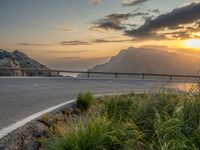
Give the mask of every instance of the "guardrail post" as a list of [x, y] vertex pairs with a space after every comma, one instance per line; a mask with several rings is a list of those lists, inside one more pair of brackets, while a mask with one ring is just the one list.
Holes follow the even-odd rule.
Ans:
[[115, 77], [118, 78], [118, 73], [115, 73]]
[[[200, 76], [194, 75], [189, 75], [165, 74], [158, 74], [142, 73], [129, 73], [111, 72], [100, 72], [82, 71], [72, 71], [56, 70], [38, 69], [20, 68], [12, 68], [0, 67], [0, 73], [4, 75], [4, 70], [5, 71], [17, 71], [15, 70], [20, 71], [22, 76], [31, 75], [40, 75], [44, 74], [40, 72], [44, 72], [45, 74], [45, 76], [52, 76], [52, 72], [55, 76], [55, 73], [58, 77], [62, 72], [65, 73], [78, 73], [85, 74], [85, 78], [86, 77], [90, 78], [91, 73], [92, 74], [96, 75], [95, 74], [112, 75], [113, 75], [113, 78], [119, 78], [124, 75], [133, 76], [137, 76], [139, 78], [144, 79], [149, 76], [156, 77], [163, 77], [168, 78], [171, 82], [171, 80], [175, 80], [177, 78], [194, 78], [200, 80]], [[2, 71], [3, 73], [1, 73]], [[30, 74], [31, 73], [33, 74]]]
[[170, 74], [170, 80], [174, 79], [173, 78], [172, 74], [171, 76]]
[[143, 73], [142, 75], [142, 79], [145, 79], [145, 75]]

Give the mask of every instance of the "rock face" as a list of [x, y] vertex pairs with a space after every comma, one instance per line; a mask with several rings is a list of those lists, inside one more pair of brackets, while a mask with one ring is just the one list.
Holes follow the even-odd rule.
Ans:
[[[16, 50], [12, 52], [8, 52], [5, 50], [0, 49], [0, 67], [17, 68], [35, 69], [42, 69], [47, 70], [49, 69], [45, 66], [41, 64], [35, 60], [29, 57], [25, 54], [17, 50]], [[15, 70], [1, 70], [0, 68], [0, 76], [23, 76], [21, 75], [28, 76], [38, 76], [36, 75], [43, 76], [51, 76], [52, 74], [45, 71], [40, 71], [36, 73], [37, 72], [25, 71], [23, 72], [19, 70], [13, 71]]]
[[110, 59], [110, 61], [106, 63], [101, 65], [97, 65], [97, 66], [89, 70], [90, 71], [105, 72], [110, 72], [141, 73], [153, 73], [174, 74], [188, 74], [197, 75], [200, 69], [200, 57], [194, 55], [184, 54], [185, 53], [171, 52], [151, 49], [139, 48], [135, 48], [131, 47], [126, 50], [122, 50], [118, 55]]

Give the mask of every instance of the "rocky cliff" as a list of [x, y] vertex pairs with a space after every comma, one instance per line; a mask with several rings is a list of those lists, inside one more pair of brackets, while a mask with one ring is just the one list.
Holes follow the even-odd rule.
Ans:
[[[45, 66], [41, 64], [35, 60], [31, 58], [25, 54], [17, 50], [13, 51], [14, 52], [9, 52], [5, 50], [0, 49], [0, 67], [17, 68], [37, 69], [43, 69], [47, 70], [49, 69]], [[19, 70], [15, 71], [13, 70], [7, 71], [9, 70], [1, 70], [0, 68], [0, 76], [20, 76], [24, 75], [25, 76], [52, 76], [52, 74], [45, 71], [40, 71], [36, 73], [37, 72], [25, 71], [23, 72]]]

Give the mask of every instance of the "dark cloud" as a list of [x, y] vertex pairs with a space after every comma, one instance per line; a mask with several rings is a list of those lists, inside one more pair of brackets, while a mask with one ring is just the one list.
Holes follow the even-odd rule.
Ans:
[[143, 12], [137, 12], [139, 13], [134, 13], [130, 16], [132, 17], [143, 16], [148, 16], [150, 14], [146, 12], [147, 13]]
[[97, 39], [93, 40], [93, 43], [115, 43], [128, 42], [132, 41], [132, 38], [131, 40], [127, 39], [129, 40], [114, 40], [100, 39]]
[[[158, 32], [166, 29], [179, 28], [177, 27], [183, 26], [187, 24], [193, 23], [199, 20], [200, 18], [200, 2], [198, 3], [193, 2], [193, 3], [190, 4], [186, 6], [175, 9], [169, 13], [160, 15], [154, 19], [150, 19], [145, 21], [144, 25], [143, 25], [136, 29], [125, 31], [126, 35], [133, 37], [140, 38], [166, 38], [164, 34]], [[180, 35], [184, 35], [180, 32]]]
[[148, 9], [149, 12], [156, 13], [160, 13], [160, 10], [158, 9]]
[[26, 46], [51, 46], [53, 44], [48, 44], [34, 43], [17, 43], [17, 45]]
[[163, 37], [169, 40], [175, 40], [179, 39], [180, 40], [184, 40], [190, 38], [191, 35], [186, 31], [173, 31], [175, 32], [166, 33], [162, 34], [165, 36]]
[[84, 41], [61, 41], [61, 45], [69, 46], [80, 45], [91, 45], [91, 43]]
[[[117, 40], [109, 40], [105, 39], [101, 38], [103, 39], [96, 39], [89, 41], [61, 41], [61, 45], [68, 46], [72, 46], [85, 45], [89, 45], [101, 43], [115, 43], [128, 42], [132, 41], [132, 39], [130, 40], [131, 39]], [[76, 53], [76, 51], [63, 51], [61, 52], [72, 53]], [[81, 50], [80, 52], [82, 52]]]
[[149, 0], [135, 0], [131, 1], [125, 0], [123, 2], [123, 6], [135, 6], [143, 3]]
[[128, 20], [129, 17], [131, 17], [131, 14], [129, 13], [125, 14], [113, 14], [106, 16], [106, 17], [95, 22], [93, 22], [94, 27], [93, 25], [92, 29], [104, 29], [109, 30], [107, 29], [122, 30], [126, 28], [121, 24], [125, 21]]
[[145, 13], [139, 12], [137, 13], [133, 13], [119, 14], [115, 14], [107, 15], [106, 17], [95, 22], [93, 22], [93, 27], [91, 28], [92, 30], [101, 29], [107, 30], [111, 29], [116, 30], [125, 30], [126, 28], [126, 24], [123, 23], [128, 20], [130, 17], [145, 16], [149, 15], [149, 13]]

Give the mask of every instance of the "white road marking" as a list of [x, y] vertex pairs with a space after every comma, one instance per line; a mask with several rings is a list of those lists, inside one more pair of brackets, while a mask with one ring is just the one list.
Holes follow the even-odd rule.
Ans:
[[17, 122], [2, 129], [0, 129], [0, 139], [4, 137], [15, 130], [34, 120], [40, 117], [45, 114], [55, 110], [59, 108], [69, 104], [75, 102], [75, 99], [68, 101], [64, 103], [62, 103], [58, 105], [54, 106], [42, 111], [28, 117]]
[[[64, 106], [66, 106], [76, 101], [76, 99], [73, 99], [68, 101], [57, 105], [44, 110], [30, 116], [24, 119], [20, 120], [15, 123], [3, 128], [4, 129], [0, 129], [0, 139], [1, 139], [17, 129], [38, 118], [45, 114], [49, 113], [60, 108]], [[131, 92], [123, 92], [121, 93], [113, 93], [99, 94], [95, 95], [96, 98], [104, 96], [115, 95], [127, 94]], [[141, 93], [139, 90], [138, 93]]]

